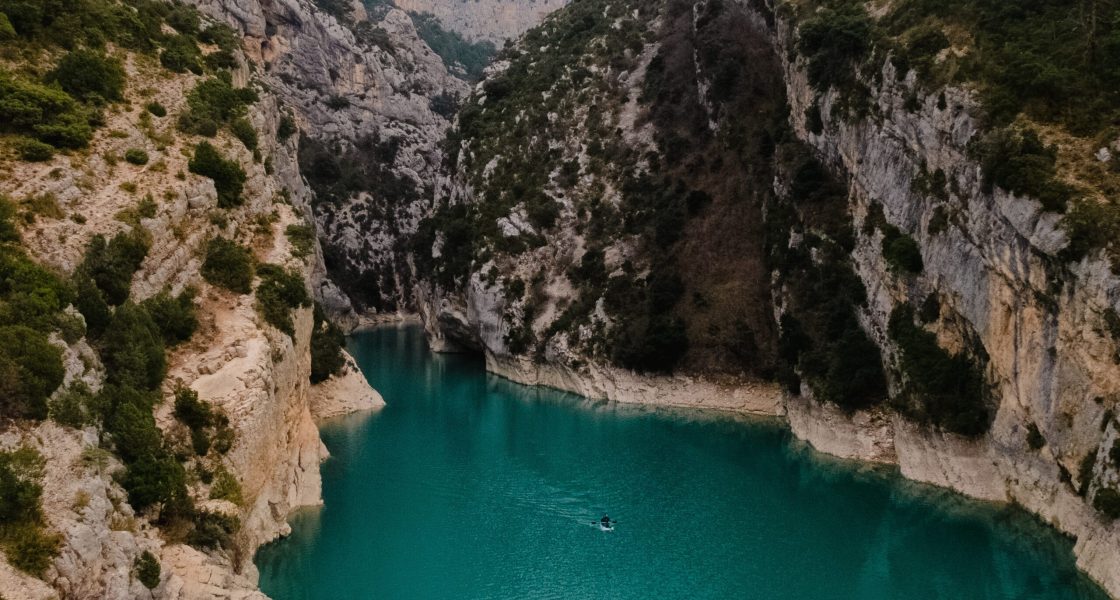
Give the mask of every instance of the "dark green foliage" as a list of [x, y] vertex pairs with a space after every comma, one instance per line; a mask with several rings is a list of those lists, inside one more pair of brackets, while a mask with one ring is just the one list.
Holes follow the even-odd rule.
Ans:
[[185, 484], [185, 471], [180, 463], [166, 450], [142, 455], [129, 463], [121, 482], [128, 494], [129, 502], [134, 508], [143, 509], [156, 504], [173, 505], [184, 502], [187, 498]]
[[1093, 504], [1094, 508], [1102, 513], [1110, 520], [1114, 520], [1120, 517], [1120, 492], [1112, 488], [1100, 488], [1094, 496]]
[[798, 50], [808, 58], [808, 77], [813, 87], [822, 92], [834, 87], [845, 90], [855, 85], [855, 69], [869, 54], [874, 40], [872, 20], [860, 4], [844, 3], [836, 8], [826, 7], [816, 12], [799, 27]]
[[201, 274], [206, 281], [212, 284], [240, 294], [252, 292], [253, 269], [253, 259], [248, 251], [233, 241], [222, 238], [214, 238], [207, 245], [205, 259], [201, 269]]
[[148, 589], [152, 590], [160, 584], [161, 566], [157, 558], [150, 552], [146, 550], [136, 558], [134, 565], [137, 580]]
[[276, 137], [281, 142], [285, 142], [293, 135], [299, 132], [294, 119], [290, 114], [285, 113], [281, 118], [277, 127]]
[[218, 203], [220, 208], [231, 208], [239, 206], [244, 202], [241, 195], [246, 178], [245, 172], [236, 161], [227, 159], [223, 156], [210, 144], [204, 141], [198, 144], [195, 149], [194, 155], [188, 163], [189, 170], [193, 173], [211, 178], [214, 182], [218, 195]]
[[11, 325], [25, 326], [47, 334], [59, 323], [59, 312], [75, 298], [71, 288], [57, 275], [34, 262], [16, 245], [0, 245], [0, 326]]
[[1119, 440], [1114, 441], [1113, 445], [1109, 452], [1109, 458], [1113, 465], [1120, 468], [1120, 438]]
[[460, 73], [469, 81], [478, 81], [482, 76], [483, 71], [495, 55], [497, 50], [493, 44], [487, 41], [471, 42], [456, 32], [445, 29], [435, 16], [427, 13], [412, 14], [413, 20], [420, 36], [435, 53], [439, 55], [450, 71]]
[[824, 130], [824, 124], [820, 108], [818, 103], [814, 102], [805, 112], [806, 126], [809, 132], [815, 135], [820, 135]]
[[891, 315], [889, 326], [890, 338], [899, 348], [899, 366], [905, 379], [905, 389], [899, 400], [902, 412], [919, 421], [932, 424], [947, 431], [971, 437], [979, 436], [987, 431], [990, 425], [990, 411], [987, 405], [989, 391], [981, 368], [965, 354], [952, 355], [938, 345], [936, 335], [915, 325], [913, 308], [906, 303], [895, 308]]
[[48, 74], [47, 81], [56, 83], [65, 91], [74, 97], [88, 102], [121, 101], [123, 97], [126, 75], [120, 60], [96, 51], [85, 49], [71, 51], [63, 57], [53, 71]]
[[350, 107], [350, 102], [347, 97], [340, 95], [331, 95], [324, 104], [332, 110], [341, 110]]
[[459, 96], [443, 91], [431, 98], [429, 105], [433, 112], [447, 119], [451, 119], [459, 109], [460, 101]]
[[63, 393], [49, 402], [49, 417], [59, 424], [77, 428], [82, 428], [94, 422], [94, 416], [90, 410], [94, 405], [94, 396], [87, 385], [81, 382], [75, 382]]
[[252, 88], [235, 88], [228, 73], [221, 73], [216, 77], [209, 78], [198, 83], [187, 96], [187, 110], [179, 117], [179, 128], [186, 132], [212, 137], [222, 125], [229, 124], [245, 115], [247, 107], [257, 101], [258, 95]]
[[1033, 450], [1038, 450], [1045, 446], [1046, 442], [1036, 424], [1032, 423], [1028, 427], [1028, 431], [1026, 440], [1029, 447]]
[[1079, 464], [1078, 475], [1078, 493], [1082, 498], [1086, 495], [1092, 482], [1093, 477], [1093, 473], [1096, 463], [1098, 451], [1093, 451], [1084, 456]]
[[167, 110], [162, 104], [157, 101], [153, 101], [145, 104], [145, 109], [151, 114], [157, 117], [161, 118], [167, 116]]
[[202, 549], [231, 548], [233, 543], [232, 535], [239, 529], [240, 524], [237, 518], [219, 513], [201, 510], [196, 513], [193, 531], [187, 536], [187, 543], [194, 547]]
[[305, 258], [311, 254], [314, 248], [315, 240], [315, 236], [314, 231], [310, 225], [292, 224], [286, 227], [285, 234], [292, 246], [292, 255], [298, 258]]
[[89, 113], [76, 100], [60, 89], [42, 85], [13, 76], [0, 69], [0, 123], [0, 132], [26, 135], [58, 148], [81, 148], [87, 145], [92, 136]]
[[21, 238], [15, 223], [15, 219], [17, 211], [16, 206], [4, 196], [0, 194], [0, 244], [11, 242], [19, 242]]
[[166, 290], [144, 301], [141, 306], [151, 317], [160, 331], [164, 343], [168, 346], [173, 346], [189, 340], [197, 328], [198, 324], [194, 302], [196, 291], [192, 288], [188, 288], [176, 297], [171, 296]]
[[106, 368], [108, 382], [138, 389], [157, 390], [162, 382], [166, 369], [162, 334], [150, 315], [141, 307], [127, 301], [115, 309], [100, 343], [101, 356]]
[[62, 362], [62, 351], [48, 341], [46, 334], [22, 325], [0, 326], [0, 417], [44, 419], [48, 415], [47, 398], [62, 382], [65, 371]]
[[22, 447], [12, 451], [0, 451], [0, 543], [11, 565], [36, 577], [42, 576], [58, 552], [61, 540], [59, 536], [45, 532], [41, 503], [42, 488], [39, 482], [43, 474], [43, 458], [33, 449]]
[[242, 117], [234, 120], [230, 123], [230, 129], [234, 136], [244, 144], [247, 149], [252, 150], [257, 149], [258, 141], [258, 136], [256, 131], [247, 118]]
[[199, 399], [197, 392], [189, 388], [180, 388], [175, 391], [174, 412], [175, 417], [191, 429], [199, 429], [212, 426], [214, 418], [214, 413], [210, 406]]
[[345, 364], [345, 358], [342, 352], [345, 340], [344, 336], [340, 329], [326, 318], [321, 306], [316, 303], [314, 313], [314, 326], [312, 334], [310, 350], [311, 354], [311, 363], [310, 382], [313, 384], [322, 382], [339, 373]]
[[50, 145], [31, 138], [21, 138], [15, 144], [15, 148], [21, 159], [30, 162], [44, 162], [51, 159], [54, 155], [54, 148]]
[[980, 160], [984, 175], [983, 185], [986, 192], [991, 192], [994, 185], [1016, 194], [1030, 196], [1040, 201], [1045, 209], [1054, 212], [1063, 212], [1076, 193], [1075, 189], [1057, 178], [1057, 149], [1053, 146], [1045, 146], [1033, 129], [1004, 128], [989, 132], [974, 148]]
[[124, 155], [125, 160], [130, 163], [136, 165], [146, 165], [149, 159], [148, 153], [143, 150], [134, 148], [126, 151]]
[[892, 226], [888, 226], [884, 233], [884, 238], [882, 242], [882, 251], [884, 258], [893, 272], [916, 274], [921, 273], [924, 267], [920, 246], [913, 238]]
[[79, 273], [75, 275], [76, 293], [75, 306], [85, 319], [88, 334], [95, 338], [100, 337], [108, 323], [111, 316], [111, 312], [103, 294], [89, 274]]
[[169, 36], [163, 43], [164, 47], [159, 56], [161, 65], [171, 71], [178, 73], [184, 73], [189, 71], [197, 75], [203, 75], [202, 54], [193, 38], [187, 35]]
[[83, 261], [78, 270], [80, 275], [91, 278], [103, 295], [104, 301], [110, 305], [117, 305], [122, 303], [128, 298], [133, 274], [138, 270], [147, 253], [150, 244], [146, 236], [137, 231], [132, 233], [119, 233], [108, 241], [100, 234], [93, 237], [88, 247]]
[[305, 137], [301, 141], [299, 151], [300, 169], [315, 192], [315, 203], [342, 203], [355, 193], [374, 190], [389, 205], [402, 205], [414, 200], [418, 194], [413, 181], [406, 177], [398, 175], [391, 169], [400, 147], [400, 139], [383, 140], [375, 134], [361, 138], [351, 147], [342, 147], [336, 143], [331, 144]]
[[290, 336], [294, 334], [294, 326], [291, 316], [291, 309], [310, 306], [311, 301], [302, 276], [298, 271], [284, 269], [275, 265], [265, 264], [258, 267], [257, 274], [262, 279], [256, 290], [259, 310], [265, 321]]

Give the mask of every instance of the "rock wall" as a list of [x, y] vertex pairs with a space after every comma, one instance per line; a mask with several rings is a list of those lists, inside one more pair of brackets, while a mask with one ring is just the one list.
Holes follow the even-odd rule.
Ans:
[[[804, 59], [797, 57], [795, 25], [767, 2], [743, 1], [753, 25], [744, 35], [766, 38], [779, 58], [793, 132], [849, 184], [849, 212], [857, 229], [853, 262], [869, 298], [859, 317], [865, 330], [883, 350], [893, 389], [901, 386], [894, 365], [898, 354], [887, 333], [888, 316], [902, 302], [918, 307], [931, 295], [940, 303], [940, 317], [930, 327], [943, 347], [956, 351], [975, 346], [986, 356], [985, 377], [992, 386], [994, 419], [990, 431], [975, 441], [913, 424], [886, 408], [850, 414], [802, 395], [743, 404], [739, 407], [785, 415], [794, 433], [822, 451], [844, 457], [898, 464], [905, 477], [942, 486], [985, 500], [1018, 503], [1076, 539], [1077, 564], [1114, 597], [1120, 597], [1120, 522], [1109, 521], [1091, 506], [1098, 487], [1116, 484], [1118, 467], [1107, 458], [1120, 426], [1116, 420], [1120, 371], [1116, 366], [1117, 344], [1105, 320], [1120, 300], [1120, 281], [1100, 254], [1066, 265], [1057, 257], [1068, 241], [1057, 214], [1045, 212], [1037, 201], [1000, 191], [984, 192], [980, 167], [969, 151], [969, 144], [980, 131], [978, 102], [970, 90], [950, 87], [939, 93], [924, 91], [913, 72], [900, 77], [888, 60], [881, 65], [881, 77], [867, 78], [874, 106], [870, 118], [841, 119], [836, 91], [820, 94], [809, 85]], [[520, 382], [549, 385], [593, 397], [629, 401], [726, 407], [735, 404], [711, 398], [734, 396], [703, 380], [642, 378], [605, 367], [552, 338], [534, 360], [511, 355], [507, 345], [509, 307], [502, 289], [482, 275], [496, 263], [479, 266], [461, 292], [425, 291], [421, 309], [436, 347], [481, 348], [489, 369]], [[882, 233], [860, 228], [873, 204], [881, 205], [887, 221], [917, 240], [925, 268], [921, 274], [904, 278], [891, 271], [881, 252]], [[811, 133], [806, 122], [807, 107], [818, 101], [824, 126], [820, 134]], [[946, 175], [945, 189], [930, 194], [925, 180], [938, 169]], [[549, 239], [547, 249], [580, 245], [579, 239]], [[1034, 450], [1027, 438], [1033, 425], [1041, 434], [1044, 446]], [[536, 331], [544, 331], [555, 315], [537, 315]], [[938, 215], [948, 215], [946, 228], [929, 226]], [[640, 132], [627, 130], [622, 137], [638, 138]]]
[[517, 38], [527, 30], [541, 22], [548, 14], [566, 5], [570, 0], [392, 0], [397, 7], [410, 12], [431, 14], [436, 16], [444, 26], [472, 40], [485, 40], [493, 43], [500, 48], [504, 40]]

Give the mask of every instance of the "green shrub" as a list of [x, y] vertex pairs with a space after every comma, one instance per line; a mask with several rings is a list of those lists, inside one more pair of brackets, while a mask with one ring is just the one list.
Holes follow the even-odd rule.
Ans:
[[128, 465], [120, 482], [128, 494], [129, 503], [136, 509], [141, 510], [156, 504], [173, 505], [183, 502], [187, 498], [185, 485], [186, 475], [184, 467], [165, 451], [149, 454], [142, 455]]
[[1059, 179], [1057, 173], [1057, 149], [1053, 146], [1045, 146], [1034, 129], [1003, 128], [988, 133], [973, 147], [980, 161], [984, 176], [983, 181], [984, 191], [990, 192], [995, 185], [1015, 194], [1029, 196], [1040, 201], [1045, 209], [1054, 212], [1063, 212], [1077, 192], [1073, 187]]
[[109, 305], [117, 305], [123, 303], [129, 296], [132, 277], [139, 268], [147, 254], [151, 242], [138, 230], [131, 233], [119, 233], [108, 241], [100, 234], [93, 237], [87, 249], [84, 259], [78, 269], [79, 273], [92, 279]]
[[181, 422], [192, 430], [210, 427], [214, 422], [214, 413], [209, 404], [201, 400], [196, 392], [190, 388], [182, 387], [175, 391], [174, 410], [174, 416]]
[[46, 334], [22, 325], [0, 326], [0, 415], [11, 418], [23, 418], [42, 419], [48, 416], [47, 398], [62, 384], [65, 371], [62, 361], [62, 351], [49, 342]]
[[0, 193], [0, 244], [8, 242], [19, 242], [21, 238], [15, 223], [16, 211], [16, 206], [4, 196]]
[[294, 335], [294, 326], [291, 316], [291, 309], [309, 306], [311, 301], [303, 278], [298, 271], [284, 269], [276, 265], [264, 264], [256, 270], [261, 279], [256, 291], [258, 309], [265, 321], [288, 335]]
[[882, 253], [891, 270], [897, 273], [907, 273], [916, 274], [921, 273], [924, 267], [920, 246], [913, 238], [892, 226], [888, 226], [888, 230], [894, 235], [885, 235], [882, 244]]
[[898, 346], [900, 354], [899, 365], [906, 380], [902, 408], [905, 413], [921, 422], [929, 423], [951, 432], [971, 437], [979, 436], [987, 431], [990, 425], [990, 412], [987, 405], [988, 391], [982, 370], [965, 354], [952, 355], [937, 344], [937, 336], [914, 324], [914, 310], [910, 305], [904, 304], [895, 308], [891, 315], [888, 330], [891, 340]]
[[339, 328], [327, 319], [321, 306], [316, 303], [314, 313], [314, 326], [310, 345], [311, 361], [310, 382], [314, 384], [322, 382], [339, 373], [345, 364], [345, 357], [342, 352], [345, 341], [345, 337]]
[[39, 526], [25, 525], [14, 529], [3, 542], [9, 562], [19, 570], [40, 578], [58, 555], [62, 539], [58, 534], [49, 533]]
[[56, 422], [63, 425], [80, 429], [92, 423], [94, 419], [90, 409], [94, 402], [94, 395], [86, 384], [82, 382], [75, 382], [67, 390], [49, 402], [49, 417]]
[[111, 318], [111, 312], [103, 294], [94, 281], [88, 274], [80, 272], [75, 275], [76, 292], [75, 306], [82, 315], [85, 320], [88, 334], [95, 338], [100, 337]]
[[164, 68], [177, 73], [184, 73], [188, 71], [201, 76], [203, 72], [202, 63], [202, 55], [195, 41], [192, 37], [184, 35], [169, 36], [164, 41], [164, 48], [160, 54], [160, 63]]
[[0, 542], [11, 565], [36, 577], [41, 576], [58, 553], [61, 540], [59, 536], [45, 531], [41, 506], [42, 487], [39, 483], [43, 474], [43, 458], [36, 450], [26, 447], [22, 447], [13, 451], [0, 451]]
[[81, 148], [87, 146], [92, 136], [89, 114], [75, 99], [60, 89], [31, 82], [15, 77], [0, 69], [0, 114], [0, 132], [30, 136], [58, 148]]
[[247, 149], [252, 150], [256, 150], [258, 145], [258, 136], [256, 131], [247, 118], [241, 117], [233, 120], [230, 124], [230, 130], [237, 139], [242, 142]]
[[1026, 439], [1029, 447], [1033, 450], [1038, 450], [1045, 446], [1046, 442], [1039, 429], [1035, 423], [1031, 423], [1028, 428], [1027, 438]]
[[1094, 498], [1093, 503], [1094, 508], [1104, 514], [1110, 520], [1114, 520], [1120, 517], [1120, 492], [1112, 488], [1101, 488], [1097, 492]]
[[71, 95], [89, 102], [110, 101], [123, 101], [126, 75], [120, 60], [96, 51], [80, 48], [65, 55], [47, 77], [48, 82], [57, 82], [62, 89]]
[[138, 581], [148, 589], [152, 590], [160, 584], [161, 568], [159, 561], [151, 552], [145, 550], [141, 555], [137, 557], [134, 563], [134, 569]]
[[450, 70], [461, 71], [468, 81], [479, 81], [482, 77], [483, 71], [497, 52], [496, 47], [488, 41], [472, 42], [464, 38], [456, 32], [443, 28], [438, 18], [426, 13], [413, 13], [412, 18], [417, 28], [417, 32], [425, 42], [443, 61]]
[[247, 107], [257, 101], [258, 95], [250, 88], [235, 88], [228, 74], [223, 73], [218, 76], [200, 81], [187, 96], [187, 110], [180, 118], [180, 128], [188, 132], [207, 135], [197, 128], [199, 123], [208, 123], [216, 129], [219, 124], [226, 124], [245, 115]]
[[286, 227], [285, 234], [292, 246], [292, 255], [298, 258], [305, 258], [311, 254], [314, 247], [315, 239], [314, 229], [311, 226], [303, 224], [291, 224]]
[[227, 470], [223, 466], [219, 466], [214, 475], [214, 479], [209, 494], [210, 499], [226, 500], [239, 505], [243, 502], [242, 488], [238, 480]]
[[145, 150], [133, 148], [126, 151], [123, 158], [129, 163], [140, 166], [148, 163], [149, 157]]
[[289, 114], [283, 114], [278, 125], [276, 135], [277, 139], [281, 142], [285, 142], [298, 131], [294, 118]]
[[151, 317], [142, 307], [126, 302], [115, 309], [100, 343], [101, 356], [107, 372], [107, 382], [138, 389], [157, 390], [162, 382], [166, 369], [163, 340], [159, 329]]
[[160, 331], [165, 344], [170, 347], [189, 340], [197, 328], [198, 324], [194, 302], [196, 291], [192, 288], [188, 288], [176, 297], [172, 297], [166, 290], [142, 302], [141, 306], [150, 315]]
[[237, 162], [225, 159], [209, 142], [201, 142], [196, 146], [194, 155], [188, 164], [189, 170], [193, 173], [213, 179], [217, 191], [219, 208], [231, 208], [242, 205], [243, 201], [241, 194], [247, 175]]
[[20, 138], [15, 143], [14, 147], [21, 159], [30, 162], [44, 162], [50, 160], [54, 155], [54, 148], [48, 144], [44, 143], [32, 138]]
[[232, 535], [241, 527], [236, 517], [208, 511], [201, 510], [196, 513], [194, 526], [187, 538], [187, 543], [194, 547], [202, 549], [231, 548], [233, 542]]
[[830, 87], [845, 88], [853, 83], [855, 66], [869, 54], [874, 39], [872, 21], [861, 5], [852, 4], [835, 8], [827, 7], [820, 10], [802, 24], [799, 30], [798, 48], [808, 59], [808, 74], [810, 83], [819, 91], [826, 91]]
[[200, 272], [205, 280], [213, 285], [241, 294], [252, 292], [253, 268], [253, 262], [252, 257], [248, 251], [234, 242], [223, 238], [214, 238], [207, 245], [205, 259]]
[[145, 104], [145, 109], [151, 114], [157, 117], [161, 118], [167, 116], [167, 110], [162, 104], [157, 101], [153, 101]]

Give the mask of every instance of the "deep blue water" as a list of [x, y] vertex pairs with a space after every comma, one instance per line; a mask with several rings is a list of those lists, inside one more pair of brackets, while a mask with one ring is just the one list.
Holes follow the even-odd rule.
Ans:
[[[519, 386], [487, 374], [475, 358], [431, 355], [418, 328], [385, 328], [352, 337], [349, 346], [372, 384], [385, 396], [388, 406], [375, 415], [349, 417], [325, 426], [322, 435], [333, 456], [323, 467], [325, 507], [294, 515], [292, 536], [262, 548], [257, 557], [263, 591], [278, 600], [315, 599], [727, 598], [748, 599], [1004, 599], [1041, 600], [1105, 598], [1073, 567], [1072, 544], [1021, 511], [968, 501], [949, 493], [903, 481], [894, 471], [827, 459], [807, 449], [777, 423], [696, 412], [656, 410], [589, 401], [550, 390]], [[606, 511], [620, 522], [612, 533], [590, 524]]]

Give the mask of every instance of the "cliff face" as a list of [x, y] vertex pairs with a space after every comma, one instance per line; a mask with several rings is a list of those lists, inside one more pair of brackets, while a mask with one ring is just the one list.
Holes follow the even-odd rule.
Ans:
[[[333, 414], [376, 408], [382, 401], [354, 368], [318, 386], [310, 386], [312, 313], [309, 306], [293, 310], [290, 336], [265, 321], [254, 294], [238, 295], [206, 282], [200, 273], [208, 240], [224, 236], [248, 249], [255, 260], [289, 269], [299, 283], [329, 291], [322, 251], [312, 237], [308, 248], [295, 249], [289, 230], [312, 225], [311, 190], [305, 185], [299, 164], [299, 137], [277, 134], [294, 101], [260, 77], [260, 55], [238, 53], [229, 74], [233, 87], [254, 86], [258, 96], [244, 114], [255, 133], [255, 151], [223, 129], [208, 141], [246, 171], [240, 206], [223, 206], [212, 179], [194, 174], [188, 164], [194, 146], [204, 138], [178, 129], [174, 117], [188, 110], [188, 93], [205, 77], [167, 72], [151, 57], [119, 50], [127, 72], [129, 108], [106, 111], [106, 124], [95, 132], [89, 150], [58, 155], [44, 162], [4, 161], [5, 177], [0, 192], [11, 199], [49, 198], [52, 207], [20, 225], [21, 244], [35, 260], [67, 275], [75, 272], [92, 237], [127, 232], [146, 238], [150, 248], [131, 280], [130, 300], [139, 303], [165, 290], [175, 296], [191, 286], [199, 291], [194, 300], [200, 323], [192, 337], [167, 355], [168, 374], [158, 395], [154, 418], [168, 445], [191, 448], [191, 435], [173, 414], [175, 390], [186, 388], [228, 420], [230, 448], [220, 456], [187, 459], [189, 493], [201, 510], [235, 517], [240, 524], [231, 543], [207, 549], [188, 545], [182, 535], [157, 523], [157, 512], [134, 512], [117, 476], [125, 466], [109, 452], [106, 433], [94, 427], [75, 429], [50, 421], [5, 423], [0, 448], [31, 447], [43, 455], [42, 499], [45, 527], [59, 534], [59, 554], [38, 580], [0, 561], [0, 588], [5, 598], [133, 598], [150, 596], [136, 575], [136, 560], [146, 550], [162, 564], [160, 583], [150, 592], [156, 598], [261, 598], [252, 561], [257, 546], [289, 531], [285, 519], [294, 508], [321, 503], [319, 465], [327, 456], [313, 419], [313, 407], [320, 404]], [[60, 338], [66, 372], [63, 389], [84, 381], [95, 393], [105, 385], [106, 369], [86, 338], [68, 344]], [[213, 499], [213, 485], [196, 474], [214, 467], [228, 474], [238, 491], [234, 499]], [[258, 7], [229, 3], [226, 9], [251, 21]], [[116, 160], [133, 148], [146, 151], [143, 165]], [[324, 127], [327, 116], [311, 112], [306, 127]], [[170, 116], [153, 117], [145, 107], [156, 103]], [[362, 120], [339, 120], [343, 127], [364, 127]]]
[[[566, 64], [588, 69], [580, 81], [538, 82], [521, 74], [546, 59], [527, 45], [509, 54], [460, 115], [461, 146], [456, 181], [432, 255], [438, 262], [464, 227], [473, 231], [473, 255], [457, 273], [440, 264], [422, 292], [425, 318], [436, 345], [481, 348], [491, 370], [510, 378], [622, 401], [694, 404], [785, 414], [795, 433], [824, 452], [899, 465], [903, 475], [988, 500], [1019, 503], [1075, 538], [1078, 564], [1114, 596], [1120, 596], [1120, 526], [1092, 505], [1097, 494], [1116, 485], [1119, 465], [1107, 457], [1117, 437], [1117, 342], [1108, 325], [1120, 299], [1119, 281], [1102, 252], [1071, 262], [1064, 252], [1070, 241], [1061, 215], [1044, 210], [1040, 201], [987, 185], [973, 147], [984, 132], [976, 91], [953, 85], [929, 92], [915, 71], [903, 72], [881, 54], [857, 78], [868, 90], [868, 108], [855, 118], [841, 91], [815, 91], [799, 48], [797, 12], [764, 3], [667, 2], [657, 14], [662, 32], [611, 65], [594, 62], [595, 47], [615, 44], [605, 29]], [[653, 294], [666, 256], [677, 271], [666, 319], [682, 322], [683, 337], [666, 328], [648, 342], [669, 338], [687, 346], [673, 375], [639, 375], [625, 368], [627, 313], [640, 312], [658, 296], [628, 295], [623, 310], [611, 311], [613, 281]], [[855, 378], [880, 367], [846, 368], [842, 356], [795, 349], [795, 321], [813, 339], [814, 305], [849, 292], [851, 301], [835, 305], [834, 323], [856, 323], [855, 346], [879, 355], [884, 383], [837, 389], [830, 368]], [[916, 357], [915, 337], [931, 341], [961, 366], [959, 378], [980, 377], [983, 392], [947, 394], [955, 408], [938, 417], [935, 406], [915, 404], [923, 373], [906, 370]], [[698, 158], [680, 144], [713, 138], [734, 149], [768, 113], [756, 100], [747, 121], [737, 119], [738, 86], [748, 80], [789, 108], [776, 110], [795, 142], [782, 142], [781, 127], [764, 128], [769, 150]], [[676, 195], [702, 204], [671, 224], [635, 222], [634, 212], [675, 210], [657, 199], [663, 188], [645, 186], [639, 203], [626, 197], [635, 175], [674, 172]], [[748, 312], [734, 317], [699, 273], [739, 261], [721, 281], [727, 287], [760, 285], [745, 262], [752, 254], [767, 265], [766, 298], [736, 294]], [[528, 122], [553, 154], [534, 159], [532, 144], [494, 149], [479, 133]], [[720, 50], [748, 69], [706, 61], [705, 43], [719, 35], [719, 22], [736, 23], [740, 38], [769, 49]], [[740, 211], [766, 224], [767, 250], [741, 245], [748, 228], [720, 232], [705, 222], [709, 211], [730, 220]], [[548, 199], [501, 196], [501, 186], [532, 185], [508, 173], [538, 170], [535, 183]], [[753, 352], [738, 353], [723, 335], [738, 318], [750, 326]], [[738, 185], [737, 204], [727, 203], [718, 185], [677, 169], [712, 171]], [[540, 116], [506, 98], [532, 97], [540, 84], [551, 102]], [[918, 257], [902, 267], [889, 237], [911, 239]], [[564, 29], [562, 14], [539, 29], [549, 53], [563, 55], [550, 32]], [[605, 90], [592, 117], [568, 99]], [[838, 181], [835, 192], [817, 193], [834, 185], [800, 158], [804, 148]], [[825, 272], [851, 272], [859, 284], [830, 288]], [[533, 222], [531, 212], [554, 201], [555, 218]], [[777, 388], [752, 381], [777, 377], [789, 389], [779, 401]], [[596, 215], [605, 236], [581, 225], [586, 214]], [[724, 253], [703, 253], [703, 235], [712, 237]], [[780, 366], [793, 351], [795, 378]], [[924, 307], [917, 326], [905, 306]], [[691, 91], [679, 92], [675, 79], [694, 82]], [[777, 341], [768, 341], [767, 327], [777, 328]], [[625, 3], [604, 2], [603, 13]], [[808, 197], [798, 186], [812, 181]]]
[[468, 4], [457, 0], [392, 0], [397, 7], [410, 12], [431, 14], [437, 17], [445, 26], [469, 39], [489, 41], [500, 47], [505, 40], [515, 38], [541, 21], [545, 16], [567, 4], [569, 0], [479, 0]]
[[410, 310], [412, 281], [404, 241], [431, 207], [432, 198], [440, 186], [441, 143], [458, 99], [467, 94], [467, 84], [449, 74], [442, 61], [418, 36], [410, 17], [399, 9], [383, 9], [368, 13], [356, 5], [348, 15], [330, 15], [309, 2], [262, 2], [255, 0], [200, 0], [194, 3], [204, 12], [231, 24], [242, 33], [247, 53], [262, 70], [261, 77], [287, 107], [295, 111], [303, 139], [298, 162], [314, 193], [311, 203], [329, 272], [338, 286], [322, 279], [318, 292], [329, 309], [346, 324], [358, 324], [359, 314], [390, 313]]

